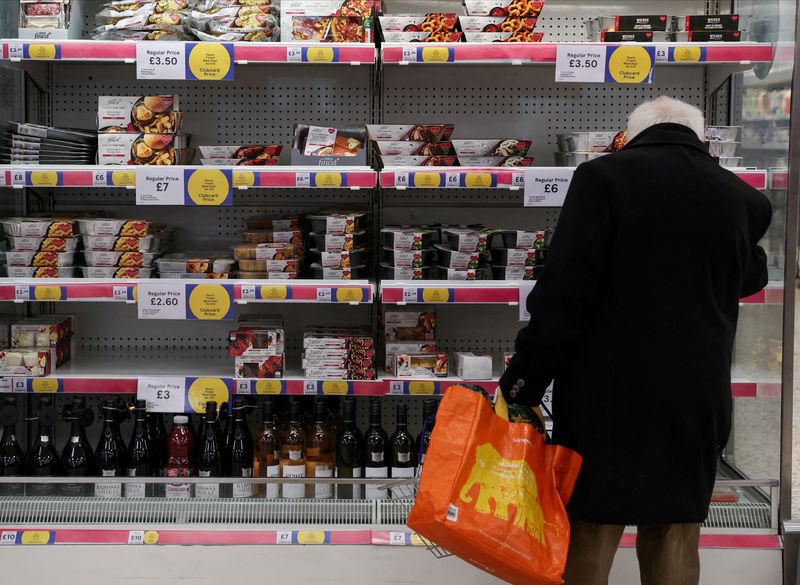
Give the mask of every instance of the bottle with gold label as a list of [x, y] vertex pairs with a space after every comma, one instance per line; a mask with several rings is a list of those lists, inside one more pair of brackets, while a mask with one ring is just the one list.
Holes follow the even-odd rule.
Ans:
[[[280, 454], [281, 477], [286, 478], [304, 478], [306, 474], [305, 435], [300, 419], [300, 403], [296, 400], [292, 399], [289, 404], [287, 430], [282, 439]], [[305, 497], [305, 487], [303, 483], [284, 484], [282, 486], [282, 494], [284, 498], [296, 499]]]
[[[313, 478], [333, 478], [335, 436], [327, 422], [327, 410], [324, 398], [320, 397], [315, 401], [314, 410], [314, 421], [307, 441], [306, 458], [306, 477]], [[325, 484], [308, 483], [306, 487], [306, 498], [327, 499], [333, 497], [333, 485], [329, 483]]]
[[[280, 477], [280, 438], [275, 420], [274, 407], [272, 400], [267, 399], [262, 406], [263, 420], [263, 425], [256, 441], [255, 476], [260, 477]], [[258, 493], [270, 499], [279, 498], [280, 487], [278, 483], [260, 485]]]

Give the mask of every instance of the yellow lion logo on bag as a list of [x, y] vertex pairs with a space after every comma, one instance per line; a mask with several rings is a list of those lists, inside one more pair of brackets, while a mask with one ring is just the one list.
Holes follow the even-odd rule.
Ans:
[[[513, 525], [518, 528], [526, 531], [542, 545], [546, 546], [544, 531], [545, 519], [539, 500], [536, 477], [525, 460], [505, 460], [491, 444], [487, 443], [476, 447], [476, 460], [468, 479], [460, 491], [459, 499], [468, 504], [474, 500], [469, 494], [475, 485], [479, 485], [479, 494], [473, 510], [479, 513], [490, 514], [506, 522], [509, 518], [509, 508], [512, 504], [516, 510]], [[494, 502], [494, 513], [490, 506], [490, 500]]]

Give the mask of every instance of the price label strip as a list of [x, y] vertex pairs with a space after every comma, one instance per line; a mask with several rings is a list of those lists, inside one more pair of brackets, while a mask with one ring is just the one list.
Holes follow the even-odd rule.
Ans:
[[47, 377], [38, 377], [34, 378], [13, 378], [11, 391], [17, 393], [64, 393], [64, 384], [63, 379]]
[[391, 395], [440, 395], [442, 389], [440, 381], [422, 380], [395, 380], [388, 383], [388, 393]]
[[58, 171], [26, 171], [24, 184], [30, 186], [52, 187], [59, 186], [63, 186], [63, 173]]
[[557, 46], [555, 81], [560, 82], [637, 84], [653, 84], [654, 66], [656, 62], [656, 48], [652, 46], [626, 45], [614, 46], [583, 44], [566, 44]]
[[296, 63], [338, 63], [340, 58], [339, 55], [339, 49], [334, 47], [295, 47], [291, 46], [287, 48], [287, 62]]
[[570, 169], [527, 169], [524, 176], [524, 207], [562, 207], [571, 182], [574, 171]]
[[149, 42], [147, 43], [137, 43], [136, 58], [137, 79], [144, 80], [196, 80], [209, 81], [234, 79], [234, 45], [230, 43], [202, 42]]
[[430, 63], [440, 63], [453, 62], [455, 57], [455, 50], [451, 47], [446, 47], [439, 46], [435, 47], [411, 47], [403, 49], [403, 61], [407, 62]]
[[24, 43], [22, 46], [22, 58], [32, 60], [61, 60], [61, 48], [60, 44], [46, 43]]
[[229, 320], [233, 318], [233, 284], [180, 284], [138, 283], [137, 288], [137, 311], [139, 319], [180, 320]]
[[350, 303], [354, 304], [369, 301], [370, 292], [368, 288], [360, 287], [325, 287], [317, 289], [317, 302], [328, 303], [326, 302], [339, 303]]
[[403, 289], [403, 303], [455, 303], [455, 289], [451, 288], [425, 288], [407, 287]]
[[64, 301], [68, 300], [68, 286], [39, 285], [17, 285], [15, 288], [15, 301]]
[[233, 379], [236, 394], [261, 395], [279, 395], [288, 393], [288, 384], [286, 380], [276, 379], [261, 379], [257, 380], [249, 379]]

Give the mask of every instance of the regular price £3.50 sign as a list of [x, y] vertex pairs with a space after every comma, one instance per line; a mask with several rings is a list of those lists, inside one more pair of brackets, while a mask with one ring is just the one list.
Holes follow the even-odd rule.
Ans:
[[557, 51], [555, 81], [561, 82], [640, 84], [649, 84], [653, 82], [654, 65], [656, 61], [655, 47], [648, 47], [633, 45], [612, 46], [587, 44], [567, 44], [558, 46]]
[[234, 80], [234, 52], [233, 45], [229, 43], [203, 42], [199, 43], [166, 42], [137, 43], [137, 56], [136, 60], [137, 78], [150, 80], [163, 79], [190, 80]]

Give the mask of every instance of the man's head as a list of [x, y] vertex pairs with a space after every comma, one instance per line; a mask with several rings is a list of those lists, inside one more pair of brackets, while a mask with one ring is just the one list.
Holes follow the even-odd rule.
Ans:
[[704, 140], [705, 128], [703, 113], [697, 108], [691, 105], [667, 96], [662, 96], [653, 100], [645, 102], [635, 108], [628, 118], [627, 136], [629, 141], [633, 139], [647, 129], [657, 124], [670, 123], [683, 125], [688, 127], [697, 135], [700, 140]]

